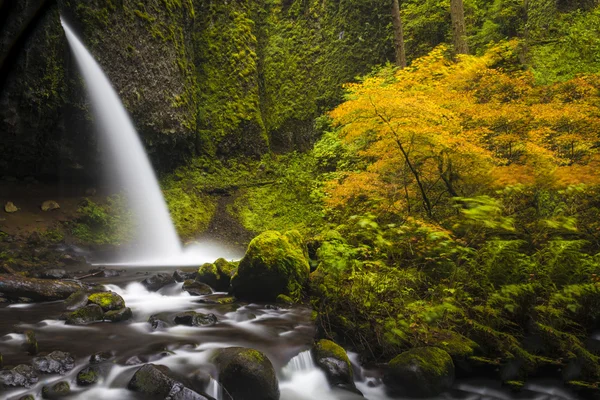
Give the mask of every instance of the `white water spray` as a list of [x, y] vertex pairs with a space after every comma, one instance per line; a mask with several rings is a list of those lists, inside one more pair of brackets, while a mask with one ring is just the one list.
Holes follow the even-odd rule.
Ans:
[[119, 176], [126, 190], [130, 206], [136, 218], [138, 227], [138, 247], [134, 254], [130, 254], [131, 262], [143, 263], [150, 260], [163, 262], [182, 255], [181, 243], [171, 220], [170, 215], [148, 157], [130, 118], [116, 92], [98, 64], [66, 23], [61, 17], [61, 22], [81, 73], [85, 81], [97, 125], [106, 146], [115, 170], [119, 171]]

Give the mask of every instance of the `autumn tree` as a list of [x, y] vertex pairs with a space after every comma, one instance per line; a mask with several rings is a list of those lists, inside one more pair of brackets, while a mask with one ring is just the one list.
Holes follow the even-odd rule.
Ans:
[[465, 21], [464, 12], [463, 0], [450, 0], [450, 11], [452, 23], [452, 31], [453, 35], [454, 51], [458, 54], [468, 54], [469, 52], [467, 42]]

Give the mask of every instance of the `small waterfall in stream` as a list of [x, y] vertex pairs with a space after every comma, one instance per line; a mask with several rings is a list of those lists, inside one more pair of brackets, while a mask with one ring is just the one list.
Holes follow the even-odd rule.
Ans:
[[118, 173], [122, 184], [126, 189], [130, 207], [136, 218], [138, 228], [137, 249], [134, 254], [128, 255], [131, 261], [139, 261], [165, 259], [182, 254], [182, 246], [173, 224], [153, 170], [144, 148], [129, 116], [116, 92], [96, 61], [62, 18], [60, 18], [68, 41], [86, 85], [98, 129], [104, 142], [114, 168]]

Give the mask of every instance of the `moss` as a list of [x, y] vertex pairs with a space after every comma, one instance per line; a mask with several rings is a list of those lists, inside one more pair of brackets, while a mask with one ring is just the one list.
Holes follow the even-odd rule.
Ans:
[[98, 382], [100, 377], [97, 369], [93, 367], [86, 367], [80, 371], [77, 375], [76, 380], [78, 385], [83, 386], [88, 386], [94, 384]]
[[454, 360], [459, 359], [466, 359], [472, 356], [478, 347], [477, 343], [459, 333], [449, 330], [435, 330], [433, 329], [429, 331], [429, 337], [427, 341], [431, 346], [438, 347], [449, 353]]
[[180, 236], [184, 238], [189, 238], [207, 229], [212, 218], [216, 210], [216, 202], [214, 198], [206, 195], [199, 194], [192, 190], [187, 190], [182, 187], [172, 187], [163, 191], [173, 222]]
[[352, 371], [351, 364], [346, 352], [343, 348], [334, 342], [326, 339], [322, 339], [317, 342], [314, 347], [314, 351], [317, 358], [324, 358], [331, 357], [342, 361], [347, 364], [350, 371]]
[[128, 320], [132, 318], [133, 314], [130, 308], [126, 307], [118, 310], [115, 310], [109, 311], [104, 314], [104, 318], [108, 321], [113, 322], [120, 322]]
[[299, 301], [303, 288], [307, 283], [310, 270], [306, 256], [304, 246], [300, 246], [295, 242], [290, 242], [289, 235], [293, 237], [299, 233], [291, 233], [287, 236], [275, 231], [268, 231], [262, 233], [251, 241], [247, 251], [231, 281], [233, 293], [236, 297], [256, 300], [275, 301], [279, 294], [284, 294], [290, 297], [295, 301]]
[[66, 324], [71, 325], [83, 325], [96, 322], [99, 322], [103, 320], [103, 316], [104, 314], [101, 307], [95, 304], [91, 304], [81, 308], [67, 315]]
[[52, 386], [44, 386], [42, 390], [42, 397], [46, 399], [50, 399], [59, 397], [63, 397], [67, 396], [70, 392], [70, 386], [68, 382], [61, 381], [57, 383]]
[[110, 311], [119, 310], [125, 307], [125, 303], [122, 297], [117, 294], [113, 292], [104, 292], [102, 293], [94, 293], [88, 296], [89, 302], [99, 305], [104, 311]]
[[291, 297], [281, 294], [277, 296], [276, 301], [278, 303], [286, 305], [291, 305], [295, 302], [290, 298]]

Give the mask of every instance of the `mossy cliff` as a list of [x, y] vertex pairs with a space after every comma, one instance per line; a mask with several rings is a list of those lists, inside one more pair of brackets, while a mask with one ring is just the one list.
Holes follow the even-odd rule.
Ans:
[[[370, 13], [383, 6], [372, 0], [358, 7], [336, 2], [244, 0], [233, 2], [217, 2], [206, 0], [153, 0], [138, 2], [129, 0], [85, 1], [59, 0], [30, 28], [31, 32], [11, 66], [11, 71], [0, 96], [0, 128], [5, 133], [0, 148], [4, 157], [0, 164], [0, 175], [60, 175], [65, 168], [80, 173], [97, 171], [98, 156], [85, 93], [60, 26], [59, 13], [68, 20], [106, 72], [131, 115], [155, 164], [162, 170], [168, 170], [194, 154], [224, 157], [239, 154], [257, 156], [270, 150], [283, 151], [309, 148], [315, 137], [314, 118], [341, 100], [342, 84], [390, 59], [392, 51], [388, 13]], [[26, 26], [11, 22], [0, 34], [7, 41]], [[27, 6], [18, 6], [11, 10], [10, 21], [26, 20]]]

